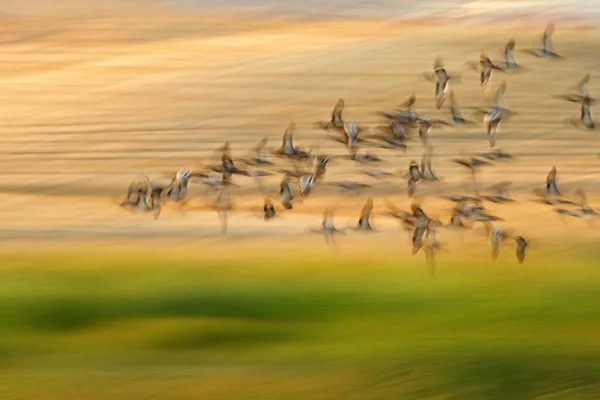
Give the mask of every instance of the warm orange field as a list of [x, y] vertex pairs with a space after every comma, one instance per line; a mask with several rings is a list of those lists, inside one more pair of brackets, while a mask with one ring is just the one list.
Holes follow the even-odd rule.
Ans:
[[[342, 155], [346, 150], [313, 125], [315, 121], [326, 120], [338, 96], [346, 100], [345, 116], [369, 127], [382, 122], [372, 112], [396, 108], [409, 94], [416, 93], [419, 113], [436, 118], [449, 118], [448, 109], [435, 110], [432, 84], [419, 80], [417, 74], [430, 70], [435, 56], [441, 55], [450, 71], [462, 74], [462, 82], [454, 86], [465, 116], [470, 117], [468, 108], [490, 104], [480, 93], [477, 73], [464, 68], [465, 61], [475, 60], [484, 48], [497, 60], [508, 37], [514, 36], [518, 47], [529, 47], [547, 22], [539, 19], [526, 26], [498, 22], [490, 26], [445, 24], [429, 29], [424, 22], [399, 23], [383, 20], [312, 22], [260, 19], [229, 14], [180, 15], [164, 13], [114, 16], [76, 17], [15, 17], [4, 20], [2, 54], [0, 58], [0, 132], [2, 143], [1, 237], [15, 244], [35, 241], [40, 246], [79, 242], [116, 243], [124, 247], [147, 239], [221, 249], [241, 248], [256, 249], [264, 241], [283, 249], [302, 245], [323, 246], [322, 238], [307, 235], [306, 228], [319, 224], [324, 206], [338, 203], [338, 223], [353, 223], [368, 194], [374, 197], [376, 211], [384, 211], [385, 197], [406, 209], [409, 204], [403, 178], [380, 182], [360, 173], [362, 167], [337, 159], [329, 169], [326, 180], [359, 180], [374, 186], [362, 195], [348, 194], [325, 186], [317, 187], [311, 197], [283, 218], [266, 224], [257, 216], [263, 201], [251, 178], [235, 178], [241, 188], [232, 191], [239, 211], [231, 216], [228, 238], [221, 237], [216, 214], [193, 211], [183, 214], [167, 206], [159, 220], [125, 213], [114, 203], [142, 171], [157, 180], [168, 181], [167, 173], [181, 167], [200, 168], [225, 140], [231, 141], [234, 155], [241, 155], [265, 136], [272, 147], [278, 146], [287, 123], [294, 120], [298, 128], [297, 143], [306, 148], [316, 145], [323, 154]], [[527, 202], [533, 188], [542, 188], [547, 171], [556, 164], [564, 192], [583, 186], [594, 201], [600, 169], [596, 133], [563, 126], [563, 119], [579, 112], [577, 104], [559, 102], [551, 96], [568, 91], [586, 73], [591, 73], [593, 91], [600, 57], [592, 50], [600, 39], [598, 31], [558, 24], [554, 37], [556, 49], [567, 61], [548, 61], [517, 53], [517, 60], [532, 70], [521, 74], [499, 74], [492, 78], [492, 93], [501, 79], [507, 80], [507, 103], [520, 114], [502, 126], [498, 145], [518, 158], [514, 162], [498, 164], [481, 175], [486, 185], [510, 178], [518, 205], [490, 205], [490, 209], [507, 221], [502, 223], [537, 241], [537, 251], [547, 251], [544, 242], [554, 243], [564, 235], [575, 235], [585, 243], [599, 236], [576, 219], [566, 228], [548, 207]], [[446, 183], [422, 188], [424, 209], [446, 220], [452, 204], [427, 195], [463, 192], [464, 175], [458, 166], [447, 161], [454, 156], [482, 150], [488, 145], [482, 124], [434, 129], [431, 143], [435, 146], [434, 167]], [[409, 246], [408, 238], [398, 231], [396, 222], [380, 216], [375, 222], [382, 232], [371, 238], [353, 234], [339, 240], [341, 249], [356, 250], [358, 242], [369, 242], [368, 246]], [[405, 154], [374, 150], [387, 161], [381, 169], [405, 170], [410, 160], [421, 158], [423, 149], [416, 140]], [[200, 184], [192, 188], [192, 203], [207, 203]], [[276, 176], [267, 183], [275, 195], [281, 176]], [[465, 243], [486, 243], [478, 235], [467, 235]], [[445, 242], [457, 242], [457, 234], [443, 233]]]

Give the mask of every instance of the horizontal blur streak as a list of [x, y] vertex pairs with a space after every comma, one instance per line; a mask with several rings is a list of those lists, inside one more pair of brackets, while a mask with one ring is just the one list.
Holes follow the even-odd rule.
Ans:
[[293, 2], [282, 0], [107, 0], [100, 2], [73, 0], [37, 0], [33, 3], [16, 0], [3, 0], [2, 12], [7, 15], [32, 15], [78, 13], [100, 13], [126, 11], [162, 10], [167, 11], [199, 12], [223, 9], [244, 12], [315, 18], [379, 17], [410, 18], [428, 16], [461, 17], [505, 17], [521, 13], [533, 15], [548, 14], [559, 14], [564, 18], [590, 18], [599, 15], [600, 5], [595, 0], [540, 0], [526, 1], [508, 0], [504, 1], [492, 0], [431, 0], [419, 1], [393, 0], [357, 0], [335, 1], [306, 0], [301, 2]]
[[287, 258], [249, 260], [244, 263], [208, 261], [194, 256], [173, 266], [168, 253], [130, 253], [130, 260], [88, 251], [88, 265], [82, 250], [77, 257], [47, 253], [17, 258], [6, 256], [2, 259], [0, 298], [4, 305], [0, 314], [0, 392], [33, 399], [53, 398], [72, 399], [130, 398], [181, 399], [236, 399], [255, 392], [257, 397], [297, 399], [313, 396], [325, 398], [383, 398], [392, 394], [408, 399], [461, 395], [467, 391], [476, 398], [494, 398], [498, 395], [529, 398], [561, 392], [567, 388], [577, 397], [585, 398], [598, 391], [600, 350], [596, 315], [598, 270], [591, 261], [576, 260], [568, 269], [558, 260], [537, 260], [521, 270], [502, 256], [494, 266], [478, 257], [467, 264], [458, 261], [446, 262], [434, 281], [429, 280], [424, 267], [405, 256], [362, 266], [347, 257], [338, 257], [334, 266], [328, 259], [309, 259], [309, 265]]

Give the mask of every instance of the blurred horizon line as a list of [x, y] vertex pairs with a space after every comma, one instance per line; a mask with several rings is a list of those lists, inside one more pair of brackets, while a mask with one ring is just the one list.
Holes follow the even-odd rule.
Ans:
[[35, 0], [34, 5], [20, 0], [5, 0], [0, 8], [0, 17], [54, 16], [74, 14], [111, 14], [164, 12], [170, 14], [187, 14], [191, 16], [195, 14], [216, 13], [247, 14], [251, 17], [279, 17], [295, 19], [326, 20], [361, 18], [381, 18], [391, 20], [405, 20], [433, 18], [472, 22], [482, 22], [509, 19], [513, 21], [533, 18], [544, 18], [568, 22], [595, 20], [600, 16], [600, 3], [592, 0], [579, 0], [574, 2], [567, 0], [536, 0], [523, 2], [512, 0], [499, 1], [489, 0], [427, 0], [419, 2], [384, 0], [346, 0], [342, 2], [321, 2], [321, 0], [309, 0], [299, 3], [294, 3], [282, 0], [109, 0], [94, 2], [82, 0]]

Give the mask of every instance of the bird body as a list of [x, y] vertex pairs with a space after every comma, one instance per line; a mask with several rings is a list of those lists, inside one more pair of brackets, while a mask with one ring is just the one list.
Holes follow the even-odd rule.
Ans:
[[519, 264], [522, 264], [524, 262], [526, 255], [527, 248], [529, 244], [529, 243], [526, 239], [521, 236], [515, 236], [514, 238], [516, 245], [516, 254]]
[[276, 215], [276, 211], [275, 207], [273, 203], [270, 199], [265, 199], [263, 210], [264, 220], [266, 221], [271, 219], [275, 217]]

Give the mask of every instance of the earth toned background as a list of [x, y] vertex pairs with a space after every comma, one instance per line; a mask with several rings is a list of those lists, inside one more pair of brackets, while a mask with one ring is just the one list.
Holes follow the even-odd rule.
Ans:
[[[597, 91], [600, 35], [594, 9], [538, 1], [516, 9], [517, 2], [453, 2], [406, 4], [387, 2], [302, 3], [306, 6], [266, 3], [157, 2], [27, 2], [1, 1], [0, 51], [0, 179], [2, 259], [0, 299], [0, 399], [65, 399], [321, 399], [466, 399], [544, 398], [598, 399], [600, 391], [597, 297], [599, 228], [573, 218], [565, 225], [549, 207], [527, 201], [555, 164], [563, 192], [585, 188], [592, 206], [600, 205], [598, 133], [565, 126], [563, 120], [578, 113], [578, 106], [551, 98], [569, 91], [588, 72], [592, 93]], [[448, 119], [448, 109], [435, 110], [432, 84], [418, 79], [441, 55], [449, 71], [462, 74], [462, 82], [454, 86], [465, 117], [470, 118], [469, 108], [491, 104], [480, 93], [477, 73], [464, 67], [484, 49], [496, 60], [510, 36], [520, 48], [532, 48], [550, 19], [556, 20], [555, 47], [567, 60], [551, 61], [515, 53], [530, 72], [494, 75], [491, 92], [506, 79], [508, 104], [519, 114], [501, 127], [497, 146], [517, 157], [482, 171], [484, 186], [511, 179], [514, 205], [488, 205], [505, 225], [532, 240], [527, 262], [518, 266], [510, 244], [492, 264], [487, 239], [478, 232], [438, 232], [449, 251], [438, 255], [436, 278], [431, 281], [422, 255], [410, 257], [410, 238], [395, 221], [376, 215], [374, 235], [349, 234], [339, 238], [337, 252], [326, 247], [323, 238], [306, 232], [319, 224], [325, 207], [337, 204], [336, 220], [339, 226], [354, 224], [368, 195], [374, 198], [376, 212], [385, 211], [386, 198], [405, 210], [410, 206], [403, 178], [378, 181], [360, 173], [364, 168], [343, 160], [332, 161], [325, 181], [358, 180], [373, 186], [357, 196], [321, 184], [304, 203], [267, 224], [260, 216], [263, 198], [251, 178], [234, 177], [241, 187], [231, 192], [238, 210], [231, 214], [227, 236], [221, 234], [216, 213], [165, 207], [159, 219], [126, 213], [117, 205], [131, 181], [143, 173], [164, 182], [177, 167], [202, 168], [225, 141], [231, 141], [234, 156], [240, 156], [264, 137], [276, 148], [289, 121], [297, 125], [296, 144], [336, 156], [347, 152], [313, 124], [327, 119], [338, 97], [346, 99], [345, 117], [369, 128], [382, 122], [373, 112], [394, 109], [414, 92], [421, 115]], [[436, 198], [437, 193], [463, 194], [464, 172], [449, 159], [488, 147], [483, 125], [433, 128], [434, 168], [445, 183], [421, 187], [424, 210], [447, 221], [452, 203]], [[423, 147], [415, 140], [405, 154], [369, 148], [387, 161], [379, 169], [404, 172], [412, 159], [421, 160]], [[191, 192], [192, 205], [206, 205], [205, 187], [194, 183]], [[281, 175], [265, 180], [275, 195]]]
[[[377, 18], [318, 21], [287, 17], [202, 11], [183, 13], [174, 8], [153, 9], [149, 7], [117, 16], [111, 11], [6, 16], [2, 24], [3, 50], [0, 60], [1, 83], [2, 191], [2, 239], [14, 241], [97, 240], [119, 242], [148, 238], [222, 242], [216, 214], [190, 211], [184, 215], [167, 207], [157, 222], [148, 216], [128, 215], [114, 203], [143, 171], [157, 181], [168, 181], [168, 172], [181, 167], [200, 168], [224, 141], [231, 141], [234, 155], [241, 156], [262, 138], [269, 138], [269, 147], [278, 147], [287, 123], [296, 122], [298, 145], [332, 155], [343, 155], [346, 151], [313, 124], [327, 119], [338, 96], [346, 99], [345, 117], [370, 128], [382, 122], [373, 112], [396, 108], [412, 92], [418, 96], [417, 108], [422, 115], [448, 119], [448, 109], [434, 110], [432, 84], [418, 79], [417, 74], [430, 70], [435, 56], [442, 56], [450, 72], [461, 73], [463, 82], [454, 86], [465, 117], [471, 118], [468, 108], [491, 104], [480, 95], [477, 72], [465, 69], [465, 61], [476, 60], [482, 49], [498, 60], [507, 38], [514, 37], [519, 48], [532, 47], [547, 22], [547, 18], [482, 23], [416, 19], [400, 21]], [[551, 98], [567, 91], [586, 73], [592, 73], [591, 88], [595, 85], [594, 73], [600, 62], [594, 50], [599, 33], [582, 22], [559, 21], [554, 38], [557, 50], [567, 58], [563, 61], [540, 60], [517, 52], [518, 60], [532, 71], [519, 74], [496, 74], [492, 80], [492, 94], [501, 80], [508, 81], [507, 101], [520, 114], [502, 126], [498, 146], [514, 155], [518, 160], [488, 168], [481, 176], [484, 186], [512, 179], [512, 191], [519, 204], [489, 206], [511, 226], [536, 239], [546, 235], [564, 235], [565, 227], [549, 207], [527, 203], [533, 189], [543, 187], [546, 172], [555, 164], [559, 172], [559, 183], [565, 192], [581, 187], [589, 192], [592, 202], [598, 187], [600, 161], [595, 133], [566, 127], [562, 121], [578, 112], [578, 106]], [[327, 181], [356, 180], [375, 186], [361, 195], [349, 195], [324, 186], [316, 188], [311, 198], [281, 219], [266, 223], [247, 210], [261, 210], [263, 198], [250, 178], [235, 178], [242, 188], [232, 192], [239, 211], [231, 216], [230, 236], [244, 242], [276, 238], [282, 244], [301, 241], [321, 246], [322, 238], [306, 236], [306, 228], [319, 224], [324, 206], [338, 203], [339, 224], [356, 217], [367, 196], [374, 196], [377, 211], [384, 211], [382, 200], [387, 197], [403, 209], [409, 206], [403, 178], [379, 182], [359, 173], [366, 168], [338, 159], [329, 169]], [[434, 167], [447, 183], [423, 188], [422, 194], [463, 194], [464, 171], [448, 160], [455, 156], [484, 150], [487, 144], [483, 125], [433, 128]], [[404, 172], [411, 159], [421, 160], [423, 149], [416, 141], [405, 154], [374, 150], [388, 162], [375, 168]], [[395, 221], [378, 218], [382, 233], [373, 242], [400, 242]], [[423, 202], [427, 211], [446, 219], [452, 204], [429, 196]], [[572, 220], [569, 229], [583, 239], [596, 235], [582, 221]], [[200, 183], [192, 189], [192, 202], [206, 203]], [[268, 178], [268, 187], [275, 195], [281, 175]], [[366, 239], [354, 236], [340, 241], [342, 247]]]

